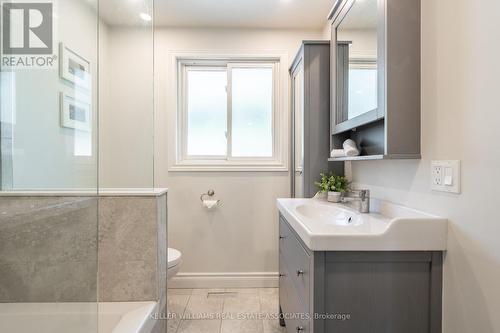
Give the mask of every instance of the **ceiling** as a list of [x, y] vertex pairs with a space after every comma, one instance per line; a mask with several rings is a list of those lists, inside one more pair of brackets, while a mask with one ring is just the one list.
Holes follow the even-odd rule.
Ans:
[[[335, 0], [155, 0], [154, 7], [155, 25], [170, 27], [251, 28], [302, 29], [322, 29], [326, 23], [328, 14]], [[110, 25], [126, 26], [144, 24], [139, 17], [140, 12], [152, 13], [152, 0], [99, 0], [99, 9], [101, 18]]]

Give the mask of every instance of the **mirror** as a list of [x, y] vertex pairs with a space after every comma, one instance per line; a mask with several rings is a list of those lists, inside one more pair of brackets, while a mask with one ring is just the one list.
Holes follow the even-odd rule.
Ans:
[[377, 0], [354, 0], [347, 13], [336, 27], [337, 43], [337, 124], [367, 114], [372, 113], [376, 115], [378, 106], [377, 89], [378, 72], [377, 67]]

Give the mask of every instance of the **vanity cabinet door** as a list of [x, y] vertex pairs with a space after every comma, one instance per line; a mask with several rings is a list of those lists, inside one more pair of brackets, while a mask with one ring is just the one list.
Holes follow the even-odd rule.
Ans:
[[279, 256], [280, 264], [280, 304], [285, 315], [286, 328], [288, 333], [306, 332], [310, 332], [311, 325], [309, 315], [311, 311], [310, 298], [310, 280], [312, 276], [310, 269], [312, 259], [310, 254], [303, 246], [284, 218], [280, 216], [279, 228], [280, 232]]
[[309, 322], [307, 306], [303, 303], [303, 299], [299, 295], [295, 285], [292, 281], [293, 274], [288, 269], [282, 255], [280, 255], [280, 283], [279, 287], [280, 291], [280, 305], [285, 316], [286, 330], [288, 333], [309, 332], [310, 324]]
[[282, 257], [280, 253], [279, 260], [279, 301], [282, 312], [285, 313], [289, 310], [288, 305], [289, 304], [288, 299], [287, 290], [287, 286], [286, 286], [288, 282], [287, 279], [289, 274], [287, 270]]
[[296, 293], [292, 299], [296, 301], [290, 303], [291, 309], [290, 313], [292, 316], [285, 320], [286, 324], [286, 333], [307, 333], [311, 332], [310, 320], [307, 315], [308, 312], [304, 310], [303, 306], [298, 297]]
[[304, 248], [295, 234], [288, 225], [286, 221], [283, 218], [280, 222], [280, 234], [282, 238], [280, 244], [281, 254], [290, 274], [290, 278], [300, 297], [309, 309], [310, 287], [310, 283], [311, 273], [310, 269], [311, 261], [311, 257], [309, 254]]
[[325, 311], [329, 313], [350, 314], [351, 320], [325, 320], [325, 332], [362, 333], [430, 333], [430, 328], [431, 280], [432, 262], [431, 252], [329, 252], [326, 257], [325, 280]]

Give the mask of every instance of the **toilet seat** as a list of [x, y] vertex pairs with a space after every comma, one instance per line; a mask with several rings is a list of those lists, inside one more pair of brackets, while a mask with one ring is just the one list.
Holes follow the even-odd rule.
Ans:
[[168, 269], [169, 269], [177, 265], [181, 262], [182, 258], [181, 252], [177, 250], [172, 248], [168, 248]]

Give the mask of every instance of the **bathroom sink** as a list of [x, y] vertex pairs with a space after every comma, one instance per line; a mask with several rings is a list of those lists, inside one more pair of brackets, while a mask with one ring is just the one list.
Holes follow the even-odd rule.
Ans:
[[319, 210], [317, 205], [309, 203], [304, 203], [306, 204], [301, 204], [296, 207], [296, 210], [299, 215], [307, 219], [311, 219], [326, 224], [333, 224], [341, 226], [358, 226], [363, 224], [363, 220], [360, 215], [346, 209], [343, 209], [336, 205], [322, 205]]
[[277, 206], [281, 213], [309, 249], [316, 251], [442, 251], [446, 249], [447, 229], [447, 220], [439, 217], [385, 201], [371, 199], [371, 213], [363, 214], [342, 204], [335, 204], [317, 199], [277, 199]]

